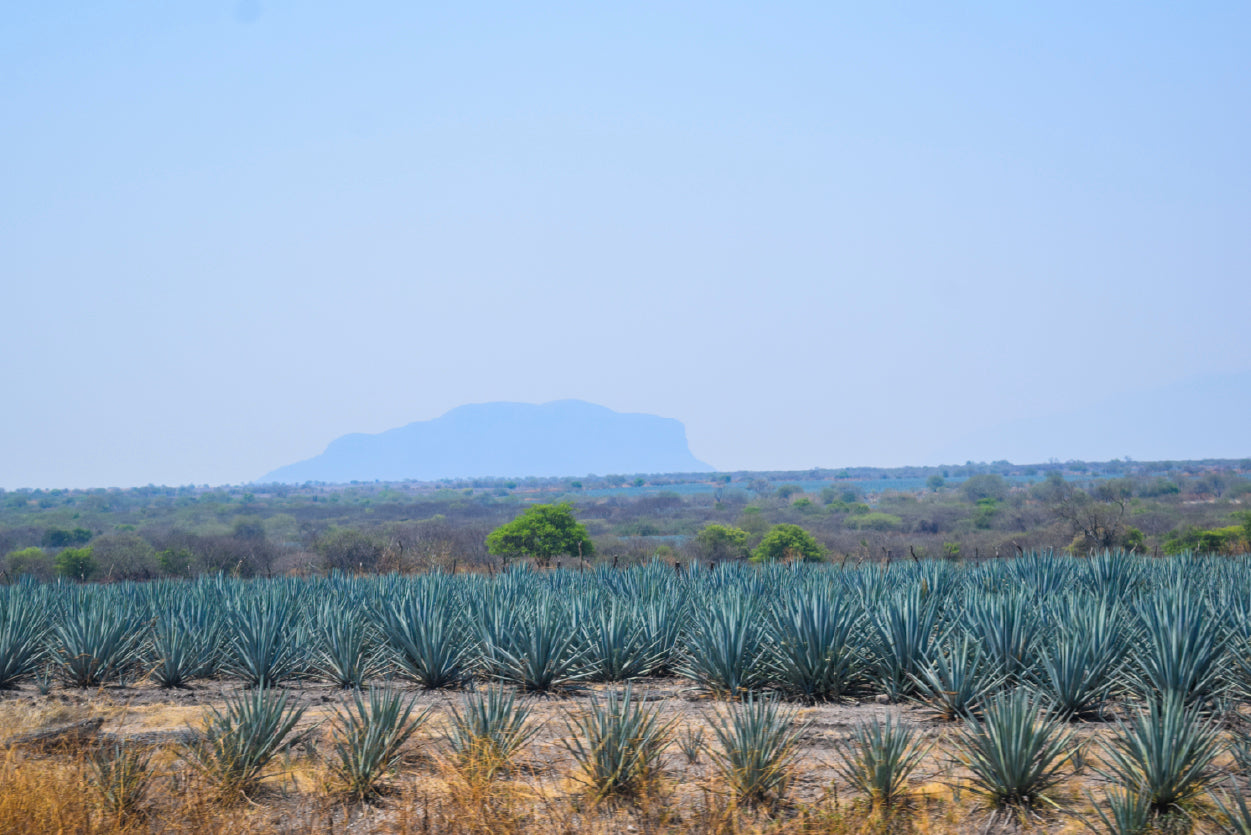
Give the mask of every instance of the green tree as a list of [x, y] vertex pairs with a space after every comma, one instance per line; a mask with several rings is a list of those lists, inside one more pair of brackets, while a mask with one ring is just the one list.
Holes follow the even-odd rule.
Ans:
[[927, 486], [930, 490], [935, 492], [943, 488], [945, 484], [945, 479], [940, 474], [932, 474], [926, 481]]
[[574, 519], [572, 506], [568, 503], [543, 504], [532, 506], [510, 522], [497, 528], [486, 537], [488, 552], [506, 560], [512, 557], [532, 557], [542, 565], [547, 566], [553, 557], [564, 555], [589, 557], [593, 554], [594, 546], [585, 527]]
[[713, 523], [707, 525], [697, 533], [695, 539], [702, 556], [712, 561], [733, 560], [745, 558], [748, 552], [747, 543], [749, 535], [747, 531], [734, 526]]
[[802, 559], [806, 561], [821, 561], [825, 555], [825, 548], [819, 543], [805, 529], [793, 524], [777, 524], [769, 530], [752, 554], [751, 561], [762, 562], [775, 561], [785, 559]]
[[93, 555], [91, 547], [82, 547], [80, 548], [66, 548], [57, 554], [54, 561], [54, 568], [57, 575], [64, 578], [85, 581], [90, 579], [98, 572], [98, 564]]

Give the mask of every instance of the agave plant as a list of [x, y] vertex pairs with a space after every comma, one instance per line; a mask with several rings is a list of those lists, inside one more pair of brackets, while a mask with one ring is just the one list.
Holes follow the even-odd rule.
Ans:
[[1146, 835], [1151, 829], [1155, 816], [1146, 797], [1130, 789], [1109, 788], [1105, 794], [1107, 811], [1095, 805], [1096, 813], [1107, 835]]
[[677, 744], [687, 764], [694, 765], [699, 763], [701, 753], [704, 749], [705, 745], [704, 739], [706, 730], [702, 727], [695, 727], [688, 725], [677, 734]]
[[854, 639], [862, 620], [861, 611], [846, 597], [829, 597], [814, 593], [792, 596], [774, 617], [770, 631], [772, 676], [786, 692], [809, 702], [837, 700], [862, 684], [863, 659]]
[[1136, 662], [1136, 684], [1147, 698], [1165, 700], [1178, 697], [1188, 704], [1208, 701], [1216, 695], [1224, 672], [1225, 645], [1221, 628], [1222, 620], [1209, 611], [1206, 606], [1189, 594], [1173, 590], [1163, 591], [1140, 607], [1142, 641], [1134, 655]]
[[766, 649], [759, 608], [738, 596], [730, 596], [711, 605], [697, 616], [685, 646], [685, 656], [679, 667], [679, 673], [714, 695], [727, 698], [737, 698], [767, 682]]
[[710, 752], [718, 772], [738, 801], [751, 805], [775, 806], [783, 800], [791, 781], [794, 762], [797, 756], [800, 736], [805, 728], [794, 724], [796, 712], [793, 708], [781, 708], [776, 700], [748, 695], [743, 703], [711, 721], [711, 726], [720, 746]]
[[380, 673], [383, 668], [372, 625], [363, 618], [358, 610], [336, 601], [327, 601], [318, 610], [316, 633], [316, 668], [320, 677], [345, 689], [361, 689], [369, 679]]
[[935, 654], [942, 637], [938, 628], [939, 610], [937, 598], [916, 587], [884, 597], [871, 619], [874, 659], [874, 678], [890, 698], [896, 700], [912, 694], [916, 688], [917, 675], [927, 666]]
[[1092, 636], [1065, 632], [1060, 635], [1054, 646], [1043, 652], [1038, 668], [1030, 678], [1030, 686], [1046, 698], [1051, 704], [1056, 714], [1065, 719], [1083, 719], [1097, 714], [1103, 707], [1117, 681], [1116, 673], [1118, 666], [1116, 658], [1106, 647], [1100, 647]]
[[35, 673], [39, 666], [44, 653], [45, 615], [31, 593], [28, 584], [16, 587], [0, 588], [0, 690], [12, 689], [21, 681]]
[[1153, 699], [1129, 721], [1120, 723], [1117, 734], [1104, 747], [1108, 778], [1143, 797], [1154, 813], [1161, 814], [1179, 811], [1200, 796], [1215, 779], [1212, 763], [1223, 751], [1219, 726], [1203, 716], [1198, 705], [1188, 707], [1180, 694], [1174, 694], [1163, 699]]
[[370, 688], [367, 704], [358, 689], [354, 694], [352, 703], [346, 710], [336, 710], [334, 745], [334, 758], [330, 763], [330, 771], [349, 795], [358, 800], [365, 800], [379, 793], [381, 780], [399, 764], [401, 746], [428, 720], [433, 708], [428, 708], [413, 716], [415, 697], [405, 702], [401, 693]]
[[153, 665], [149, 675], [161, 688], [175, 688], [184, 687], [210, 664], [210, 656], [218, 650], [213, 634], [206, 635], [196, 627], [183, 611], [173, 610], [158, 616], [154, 626], [152, 643]]
[[966, 718], [964, 727], [957, 738], [957, 756], [973, 774], [973, 791], [983, 796], [995, 807], [1030, 808], [1041, 802], [1051, 802], [1046, 794], [1063, 778], [1062, 769], [1072, 756], [1071, 735], [1060, 720], [1049, 713], [1044, 703], [1023, 688], [988, 699], [980, 718]]
[[145, 636], [145, 625], [130, 601], [85, 589], [75, 589], [59, 611], [52, 627], [52, 649], [62, 677], [71, 685], [83, 688], [98, 686], [128, 670], [138, 661]]
[[226, 699], [224, 711], [211, 706], [206, 711], [204, 732], [192, 731], [192, 739], [184, 745], [183, 755], [216, 789], [223, 800], [248, 795], [257, 785], [266, 766], [277, 753], [303, 714], [304, 708], [292, 704], [288, 693], [257, 688]]
[[967, 628], [1004, 676], [1014, 682], [1019, 682], [1033, 669], [1036, 659], [1036, 648], [1043, 624], [1038, 616], [1036, 603], [1023, 593], [1014, 593], [970, 600], [966, 614]]
[[662, 754], [669, 741], [674, 721], [662, 722], [657, 710], [648, 708], [632, 694], [628, 684], [622, 694], [611, 692], [603, 703], [593, 696], [589, 708], [579, 717], [566, 720], [567, 737], [562, 741], [579, 766], [578, 779], [586, 785], [593, 799], [597, 801], [613, 797], [632, 797], [645, 793], [659, 774]]
[[685, 620], [682, 604], [676, 596], [653, 593], [643, 597], [640, 609], [640, 620], [646, 643], [653, 648], [654, 657], [651, 675], [669, 675], [675, 672], [681, 656], [681, 636]]
[[874, 805], [886, 807], [895, 805], [905, 797], [909, 777], [932, 747], [919, 741], [915, 730], [892, 720], [888, 717], [885, 722], [861, 723], [853, 729], [851, 737], [838, 743], [837, 748], [841, 757], [840, 774], [857, 790], [869, 796]]
[[295, 596], [282, 587], [269, 586], [254, 595], [235, 602], [228, 611], [227, 652], [224, 667], [251, 687], [266, 689], [303, 675], [308, 668], [309, 641], [303, 630]]
[[633, 617], [626, 606], [614, 602], [601, 608], [582, 625], [583, 642], [586, 649], [584, 659], [586, 678], [591, 681], [610, 682], [627, 681], [645, 676], [660, 663], [660, 654], [644, 626]]
[[951, 721], [976, 715], [983, 701], [1003, 683], [1003, 677], [992, 662], [986, 659], [979, 645], [966, 634], [947, 651], [936, 653], [927, 665], [913, 678], [920, 696], [930, 707], [940, 720]]
[[524, 618], [508, 646], [494, 646], [492, 653], [499, 661], [497, 677], [527, 692], [546, 693], [563, 688], [585, 677], [582, 652], [577, 641], [577, 636], [569, 621], [557, 607], [545, 601], [537, 605], [529, 617]]
[[102, 747], [92, 752], [88, 759], [87, 781], [95, 792], [102, 806], [122, 826], [142, 812], [155, 777], [152, 767], [150, 752], [133, 746], [116, 744]]
[[468, 679], [469, 673], [466, 665], [468, 649], [464, 636], [464, 628], [453, 614], [452, 603], [444, 586], [429, 586], [400, 601], [384, 605], [381, 612], [382, 631], [402, 675], [415, 681], [428, 690], [459, 687]]
[[501, 687], [493, 686], [467, 696], [460, 710], [453, 705], [448, 743], [462, 772], [474, 782], [488, 782], [509, 766], [516, 753], [538, 732], [541, 726], [531, 720], [531, 707], [517, 701], [515, 695]]

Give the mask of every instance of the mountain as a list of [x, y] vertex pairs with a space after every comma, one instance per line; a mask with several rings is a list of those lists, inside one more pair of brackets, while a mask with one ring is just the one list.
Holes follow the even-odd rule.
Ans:
[[1138, 460], [1192, 460], [1251, 457], [1251, 371], [1229, 374], [1192, 377], [1173, 384], [1127, 394], [1056, 414], [1033, 416], [1012, 420], [971, 435], [930, 456], [931, 461], [953, 462], [1007, 460], [1019, 463], [1037, 463], [1052, 459], [1098, 461], [1128, 456]]
[[461, 406], [433, 420], [416, 422], [377, 434], [350, 434], [333, 441], [320, 456], [279, 468], [258, 480], [280, 483], [424, 480], [473, 477], [553, 477], [616, 473], [711, 472], [712, 467], [696, 459], [689, 450], [681, 421], [644, 414], [625, 414], [583, 401], [565, 400], [541, 404], [499, 402]]

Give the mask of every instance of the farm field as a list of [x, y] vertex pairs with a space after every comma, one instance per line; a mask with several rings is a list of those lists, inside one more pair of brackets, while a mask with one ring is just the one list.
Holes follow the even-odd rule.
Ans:
[[221, 577], [103, 585], [23, 583], [0, 588], [0, 733], [4, 741], [0, 831], [323, 831], [793, 832], [1149, 831], [1244, 832], [1251, 748], [1251, 560], [1183, 554], [1160, 559], [1107, 551], [1084, 559], [1040, 553], [984, 562], [906, 561], [886, 565], [743, 564], [542, 570], [521, 566], [495, 574], [345, 576], [245, 580]]

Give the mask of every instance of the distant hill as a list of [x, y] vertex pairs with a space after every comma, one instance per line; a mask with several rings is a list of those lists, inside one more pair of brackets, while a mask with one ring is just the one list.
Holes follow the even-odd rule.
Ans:
[[377, 434], [349, 434], [331, 442], [321, 455], [274, 470], [257, 481], [279, 483], [424, 480], [473, 477], [554, 477], [617, 473], [660, 473], [713, 471], [712, 467], [696, 459], [689, 450], [682, 422], [646, 414], [624, 414], [584, 401], [564, 400], [539, 405], [499, 402], [461, 406], [437, 418], [413, 423]]

